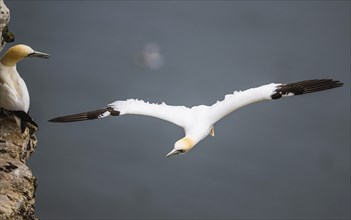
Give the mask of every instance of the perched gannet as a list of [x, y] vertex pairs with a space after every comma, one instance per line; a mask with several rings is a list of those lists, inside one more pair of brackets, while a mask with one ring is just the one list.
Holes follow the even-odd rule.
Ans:
[[116, 116], [128, 114], [135, 114], [156, 117], [173, 123], [183, 128], [185, 132], [185, 137], [176, 142], [173, 150], [166, 155], [167, 157], [187, 152], [193, 148], [199, 142], [209, 135], [214, 136], [214, 124], [222, 118], [234, 111], [249, 104], [261, 101], [278, 99], [284, 97], [299, 95], [340, 87], [344, 84], [330, 79], [315, 79], [286, 84], [278, 83], [273, 83], [254, 88], [248, 89], [244, 91], [236, 91], [232, 94], [226, 95], [224, 99], [210, 106], [202, 105], [196, 106], [189, 108], [182, 106], [169, 106], [164, 103], [160, 104], [156, 104], [146, 103], [142, 100], [130, 99], [123, 101], [117, 101], [110, 104], [105, 108], [92, 111], [59, 117], [49, 120], [51, 122], [71, 122], [102, 118], [109, 116]]
[[[12, 47], [8, 49], [6, 53], [0, 58], [0, 109], [4, 109], [0, 112], [4, 113], [5, 111], [14, 115], [18, 117], [18, 118], [15, 117], [20, 126], [22, 131], [23, 131], [27, 122], [37, 127], [36, 123], [34, 122], [28, 114], [30, 103], [30, 99], [26, 84], [17, 71], [16, 66], [17, 62], [23, 59], [28, 57], [32, 57], [49, 58], [49, 54], [44, 53], [40, 52], [34, 50], [28, 46], [21, 44]], [[26, 122], [21, 124], [21, 121]], [[19, 117], [22, 120], [18, 120]]]

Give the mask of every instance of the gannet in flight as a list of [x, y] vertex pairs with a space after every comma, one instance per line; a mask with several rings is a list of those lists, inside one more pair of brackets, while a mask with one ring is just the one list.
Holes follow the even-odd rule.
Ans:
[[21, 44], [12, 47], [8, 49], [6, 53], [0, 58], [0, 107], [1, 113], [9, 113], [15, 115], [16, 120], [23, 133], [27, 122], [37, 127], [37, 125], [31, 118], [28, 114], [30, 103], [30, 99], [26, 84], [17, 71], [16, 66], [17, 62], [25, 58], [30, 57], [49, 58], [49, 54], [44, 53], [40, 52], [34, 50], [28, 46]]
[[183, 128], [185, 132], [185, 137], [177, 141], [174, 146], [174, 149], [167, 154], [166, 157], [188, 152], [199, 142], [209, 135], [214, 136], [214, 124], [221, 119], [230, 113], [244, 106], [261, 101], [280, 99], [278, 98], [317, 92], [342, 86], [343, 83], [329, 79], [315, 79], [286, 84], [278, 83], [273, 83], [254, 88], [248, 89], [244, 91], [236, 91], [232, 94], [226, 95], [224, 99], [210, 106], [201, 105], [188, 108], [184, 106], [171, 106], [164, 103], [160, 104], [155, 104], [147, 103], [141, 100], [131, 99], [123, 101], [117, 101], [110, 104], [105, 108], [92, 111], [59, 117], [48, 120], [51, 122], [72, 122], [95, 119], [102, 118], [109, 116], [116, 116], [128, 114], [134, 114], [154, 117], [168, 121], [177, 125]]

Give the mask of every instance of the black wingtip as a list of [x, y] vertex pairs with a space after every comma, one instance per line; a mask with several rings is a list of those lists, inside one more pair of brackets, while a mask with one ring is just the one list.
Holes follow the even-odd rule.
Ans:
[[344, 83], [340, 81], [336, 80], [334, 82], [333, 80], [335, 87], [333, 88], [341, 87], [345, 84]]
[[63, 122], [62, 118], [61, 117], [58, 117], [48, 120], [48, 122]]
[[274, 99], [278, 99], [285, 95], [287, 95], [291, 93], [295, 95], [299, 95], [327, 90], [340, 87], [344, 84], [338, 80], [328, 79], [314, 79], [312, 80], [307, 80], [286, 84], [284, 84], [280, 86], [276, 89], [274, 94], [272, 94], [271, 98]]
[[[120, 112], [112, 108], [108, 107], [109, 108], [100, 109], [92, 111], [75, 114], [58, 117], [48, 120], [50, 122], [76, 122], [80, 121], [91, 120], [105, 117], [110, 115], [113, 116], [118, 116]], [[110, 114], [105, 114], [106, 112]]]
[[89, 120], [87, 113], [78, 113], [80, 114], [76, 114], [64, 116], [53, 118], [47, 121], [56, 123], [67, 122], [76, 122], [80, 121]]

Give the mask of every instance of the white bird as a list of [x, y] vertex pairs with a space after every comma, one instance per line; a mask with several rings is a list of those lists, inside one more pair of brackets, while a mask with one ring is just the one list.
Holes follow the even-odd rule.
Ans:
[[26, 123], [30, 123], [36, 127], [38, 127], [28, 114], [30, 103], [30, 98], [28, 90], [26, 85], [24, 81], [19, 74], [16, 67], [17, 62], [25, 58], [30, 57], [49, 58], [49, 54], [44, 53], [35, 51], [30, 47], [26, 45], [20, 44], [12, 47], [8, 49], [6, 53], [0, 58], [0, 107], [2, 113], [9, 113], [17, 116], [16, 120], [18, 123], [23, 133]]
[[154, 117], [168, 121], [177, 125], [183, 128], [185, 132], [185, 137], [177, 141], [174, 146], [174, 149], [167, 154], [166, 157], [188, 152], [199, 142], [209, 135], [214, 136], [214, 124], [221, 119], [230, 113], [244, 106], [261, 101], [279, 99], [279, 98], [321, 91], [338, 87], [342, 87], [343, 83], [329, 79], [315, 79], [286, 84], [278, 83], [273, 83], [254, 88], [248, 89], [244, 91], [236, 91], [232, 94], [226, 95], [224, 99], [210, 106], [201, 105], [188, 108], [184, 106], [171, 106], [164, 103], [160, 104], [155, 104], [147, 103], [141, 100], [131, 99], [123, 101], [117, 101], [110, 104], [105, 108], [92, 111], [59, 117], [48, 120], [51, 122], [71, 122], [103, 118], [109, 116], [116, 116], [128, 114], [144, 115]]

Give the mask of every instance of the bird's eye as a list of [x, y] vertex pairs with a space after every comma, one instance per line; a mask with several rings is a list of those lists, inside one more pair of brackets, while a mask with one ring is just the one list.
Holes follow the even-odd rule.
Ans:
[[176, 150], [180, 153], [184, 153], [186, 151], [182, 149], [179, 150]]

